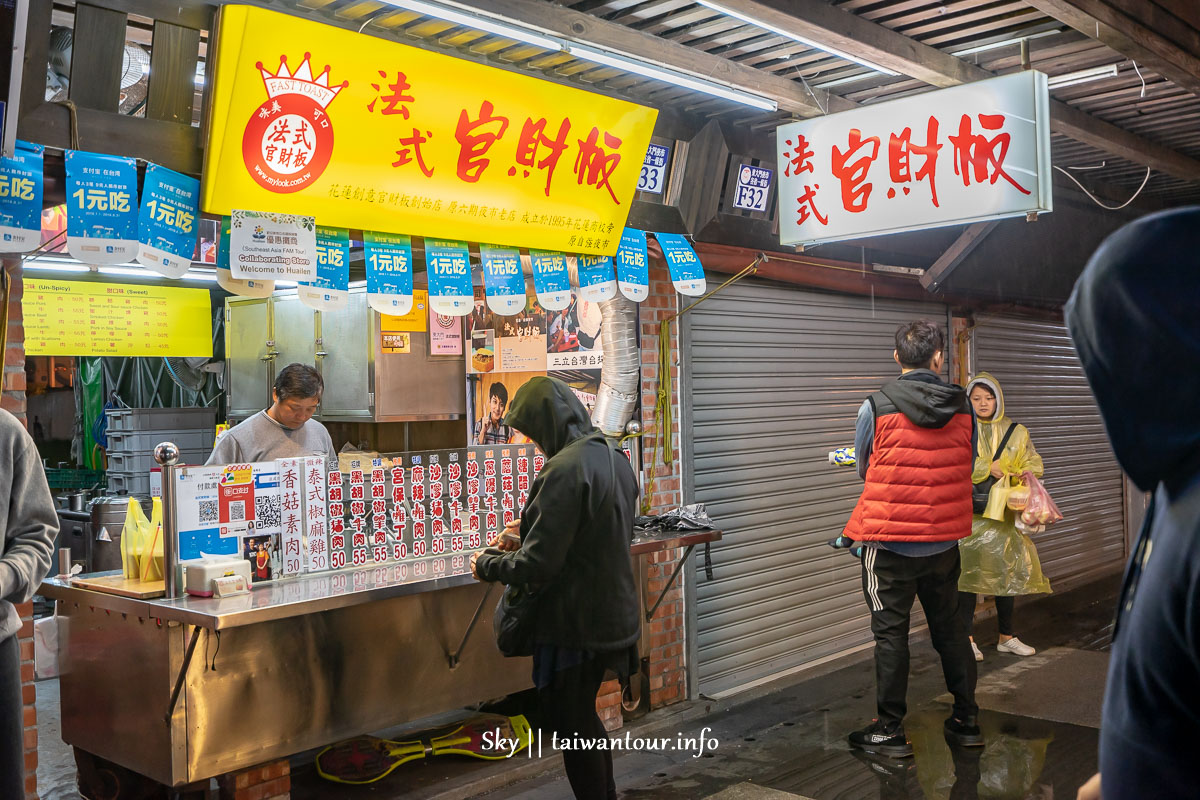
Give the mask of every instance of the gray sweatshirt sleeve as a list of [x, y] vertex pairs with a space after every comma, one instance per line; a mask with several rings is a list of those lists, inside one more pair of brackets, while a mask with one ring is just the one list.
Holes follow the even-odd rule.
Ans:
[[871, 402], [868, 398], [861, 406], [856, 419], [855, 442], [855, 449], [856, 467], [860, 478], [865, 478], [873, 445], [873, 441], [875, 430], [875, 415]]
[[28, 601], [47, 574], [51, 565], [55, 539], [59, 529], [58, 519], [45, 474], [37, 452], [27, 433], [21, 430], [13, 442], [11, 493], [8, 499], [8, 517], [5, 522], [4, 545], [0, 559], [0, 599], [16, 604]]
[[236, 440], [228, 429], [217, 441], [211, 454], [204, 465], [223, 465], [244, 463], [240, 455], [240, 449]]

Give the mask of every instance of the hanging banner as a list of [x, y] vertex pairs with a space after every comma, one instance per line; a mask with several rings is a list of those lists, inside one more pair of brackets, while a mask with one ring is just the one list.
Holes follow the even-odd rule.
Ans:
[[494, 312], [502, 316], [512, 316], [524, 310], [526, 303], [525, 279], [522, 270], [519, 250], [480, 244], [480, 252], [488, 307]]
[[539, 303], [546, 311], [558, 311], [566, 308], [570, 302], [571, 296], [570, 278], [565, 254], [531, 249], [529, 253], [530, 257], [536, 295]]
[[597, 256], [579, 255], [578, 262], [579, 297], [587, 302], [597, 303], [607, 300], [615, 296], [617, 289], [617, 283], [614, 277], [613, 259], [608, 256]]
[[388, 332], [424, 332], [427, 328], [426, 310], [428, 305], [428, 293], [424, 290], [418, 289], [413, 292], [411, 309], [400, 315], [380, 314], [380, 329]]
[[231, 244], [230, 267], [233, 278], [241, 279], [301, 281], [314, 281], [317, 277], [315, 221], [313, 217], [240, 210], [233, 210], [231, 217]]
[[683, 295], [696, 296], [704, 294], [706, 287], [703, 266], [684, 236], [676, 234], [654, 233], [655, 237], [659, 241], [676, 290]]
[[302, 303], [318, 311], [338, 311], [348, 307], [350, 244], [348, 229], [316, 227], [317, 281], [301, 283], [298, 288], [298, 296]]
[[622, 234], [615, 261], [619, 289], [626, 298], [636, 302], [640, 302], [648, 298], [649, 290], [647, 243], [645, 231], [626, 228]]
[[425, 257], [427, 272], [430, 308], [437, 313], [449, 316], [463, 317], [471, 313], [473, 306], [473, 291], [468, 246], [464, 242], [427, 239], [425, 241]]
[[68, 150], [65, 155], [68, 220], [67, 249], [72, 256], [86, 264], [112, 264], [132, 262], [138, 251], [137, 169], [135, 159]]
[[657, 114], [655, 109], [455, 57], [264, 9], [235, 5], [223, 10], [214, 39], [223, 43], [215, 57], [202, 206], [207, 213], [225, 214], [234, 208], [262, 208], [314, 216], [324, 224], [360, 229], [419, 231], [429, 237], [612, 255], [628, 214]]
[[263, 298], [270, 296], [274, 290], [274, 281], [252, 280], [239, 280], [232, 277], [229, 264], [231, 241], [231, 217], [221, 217], [215, 269], [218, 285], [227, 291], [240, 296]]
[[1028, 70], [779, 126], [776, 132], [779, 175], [779, 236], [782, 244], [809, 244], [1052, 212], [1050, 112], [1047, 76], [1035, 70]]
[[13, 158], [0, 158], [0, 253], [25, 253], [37, 248], [41, 241], [41, 229], [43, 186], [43, 146], [18, 140]]
[[143, 185], [141, 209], [138, 218], [138, 238], [140, 244], [136, 260], [148, 268], [169, 278], [180, 278], [190, 267], [196, 248], [197, 221], [199, 217], [199, 181], [161, 166], [152, 164], [147, 167]]
[[370, 307], [382, 314], [401, 316], [408, 313], [413, 307], [413, 283], [411, 238], [406, 235], [363, 231], [364, 241], [364, 262], [366, 273], [368, 300]]

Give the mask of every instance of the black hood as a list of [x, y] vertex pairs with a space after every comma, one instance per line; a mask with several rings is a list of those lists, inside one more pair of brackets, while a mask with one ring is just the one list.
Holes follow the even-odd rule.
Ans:
[[915, 425], [926, 428], [942, 428], [956, 415], [968, 411], [965, 391], [962, 387], [943, 382], [931, 370], [914, 370], [884, 385], [880, 391]]
[[588, 435], [595, 429], [584, 406], [567, 384], [555, 378], [539, 376], [532, 378], [518, 390], [503, 421], [531, 439], [548, 457], [552, 457], [572, 441]]
[[1066, 321], [1082, 365], [1099, 406], [1116, 457], [1130, 478], [1144, 491], [1162, 482], [1177, 487], [1200, 471], [1200, 206], [1153, 214], [1125, 226], [1104, 241], [1083, 271], [1065, 308]]

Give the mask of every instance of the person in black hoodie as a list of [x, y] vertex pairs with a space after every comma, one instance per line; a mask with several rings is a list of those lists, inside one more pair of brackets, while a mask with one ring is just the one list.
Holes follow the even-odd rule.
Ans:
[[[533, 671], [544, 720], [560, 739], [600, 740], [608, 735], [595, 710], [595, 698], [606, 671], [612, 669], [624, 678], [638, 669], [639, 608], [629, 552], [638, 497], [637, 480], [629, 463], [592, 424], [585, 407], [566, 384], [554, 378], [534, 377], [519, 389], [503, 422], [531, 439], [548, 458], [533, 483], [519, 522], [520, 548], [505, 553], [490, 547], [471, 556], [472, 571], [479, 580], [536, 587], [538, 594]], [[593, 749], [564, 749], [564, 769], [576, 798], [616, 799], [610, 749]]]
[[972, 534], [972, 473], [975, 455], [975, 423], [964, 388], [942, 381], [938, 374], [944, 361], [945, 341], [941, 327], [929, 320], [920, 320], [897, 329], [893, 356], [903, 373], [864, 401], [856, 422], [855, 448], [859, 473], [865, 480], [864, 490], [842, 535], [862, 544], [862, 581], [874, 635], [878, 717], [872, 724], [848, 736], [851, 747], [894, 758], [910, 757], [914, 751], [903, 729], [909, 666], [909, 627], [913, 601], [920, 598], [948, 688], [954, 696], [953, 714], [943, 725], [946, 738], [960, 746], [983, 746], [974, 698], [976, 666], [959, 612], [958, 584], [960, 569], [958, 541]]
[[1099, 798], [1102, 784], [1104, 800], [1195, 798], [1200, 792], [1200, 779], [1195, 764], [1195, 744], [1200, 726], [1200, 312], [1200, 206], [1152, 214], [1122, 228], [1103, 242], [1084, 270], [1064, 311], [1068, 328], [1101, 413], [1115, 455], [1131, 481], [1154, 496], [1128, 564], [1119, 601], [1100, 732], [1099, 773], [1079, 793], [1080, 798]]

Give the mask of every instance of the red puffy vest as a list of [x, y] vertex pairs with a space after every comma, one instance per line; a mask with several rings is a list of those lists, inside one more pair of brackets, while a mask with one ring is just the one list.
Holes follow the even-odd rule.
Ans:
[[844, 532], [847, 537], [861, 541], [931, 542], [959, 540], [970, 535], [972, 523], [972, 420], [969, 411], [955, 414], [943, 428], [928, 428], [915, 425], [883, 395], [878, 393], [871, 396], [876, 410], [875, 432], [864, 489]]

